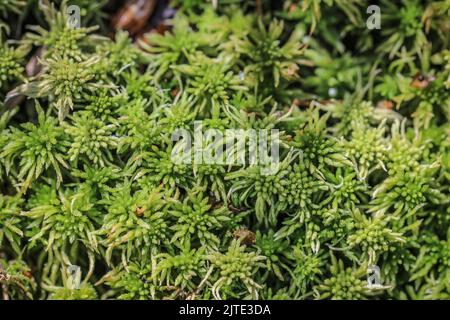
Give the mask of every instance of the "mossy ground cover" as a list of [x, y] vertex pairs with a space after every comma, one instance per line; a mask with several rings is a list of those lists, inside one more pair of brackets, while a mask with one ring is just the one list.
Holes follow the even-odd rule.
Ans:
[[[0, 0], [0, 291], [2, 299], [450, 299], [450, 125], [450, 1], [376, 0], [369, 4], [362, 0], [246, 1], [233, 0], [139, 1], [74, 1]], [[219, 132], [257, 132], [279, 130], [279, 157], [275, 171], [267, 173], [265, 164], [174, 161], [173, 155], [181, 141], [172, 138], [181, 129], [195, 137], [194, 124], [201, 121], [204, 129]], [[251, 147], [243, 157], [251, 157]]]

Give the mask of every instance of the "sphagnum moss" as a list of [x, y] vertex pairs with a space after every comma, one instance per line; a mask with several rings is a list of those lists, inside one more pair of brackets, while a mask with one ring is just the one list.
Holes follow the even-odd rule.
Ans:
[[[29, 2], [33, 9], [23, 13], [23, 20], [33, 25], [25, 28], [17, 18], [27, 1], [0, 0], [0, 290], [2, 299], [251, 299], [450, 299], [450, 126], [450, 62], [448, 30], [449, 10], [447, 1], [377, 1], [381, 9], [381, 30], [367, 29], [363, 1], [265, 1], [213, 5], [206, 1], [171, 1], [176, 14], [149, 32], [142, 32], [133, 39], [125, 30], [107, 31], [101, 2], [73, 1], [81, 10], [81, 27], [68, 25], [67, 2]], [[277, 170], [268, 175], [263, 164], [244, 165], [217, 163], [176, 162], [172, 156], [178, 147], [172, 137], [182, 129], [194, 134], [194, 121], [201, 121], [206, 129], [279, 130], [280, 162]], [[381, 283], [368, 283], [369, 270], [379, 270]]]

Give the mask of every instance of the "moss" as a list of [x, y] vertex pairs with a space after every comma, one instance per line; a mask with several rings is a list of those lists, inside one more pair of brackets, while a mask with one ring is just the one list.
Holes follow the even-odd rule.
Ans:
[[[381, 31], [365, 28], [366, 8], [361, 0], [247, 1], [240, 6], [230, 1], [172, 1], [169, 6], [177, 12], [170, 21], [171, 10], [154, 11], [151, 22], [137, 34], [105, 26], [116, 6], [102, 7], [106, 2], [75, 1], [81, 10], [81, 28], [68, 25], [67, 2], [29, 1], [30, 10], [23, 13], [23, 22], [34, 25], [25, 33], [18, 15], [26, 3], [15, 0], [0, 0], [0, 296], [15, 299], [450, 299], [450, 188], [450, 115], [448, 25], [450, 14], [446, 1], [381, 1]], [[271, 135], [266, 140], [279, 148], [279, 162], [250, 162], [255, 153], [265, 154], [250, 142], [266, 130], [278, 130], [278, 139]], [[201, 121], [206, 134], [186, 150], [184, 134], [197, 139], [196, 122]], [[245, 135], [249, 139], [237, 149], [218, 149]], [[378, 270], [382, 282], [369, 286], [370, 270]]]

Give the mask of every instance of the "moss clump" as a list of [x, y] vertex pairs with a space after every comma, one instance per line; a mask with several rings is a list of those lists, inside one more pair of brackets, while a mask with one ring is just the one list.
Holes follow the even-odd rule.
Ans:
[[[362, 1], [246, 1], [239, 4], [203, 1], [171, 1], [147, 12], [150, 19], [133, 25], [147, 25], [141, 30], [116, 30], [106, 20], [139, 19], [106, 2], [73, 1], [80, 9], [80, 29], [68, 24], [67, 1], [28, 3], [31, 8], [18, 20], [24, 1], [0, 1], [0, 297], [11, 299], [450, 299], [450, 97], [449, 10], [446, 1], [375, 1], [381, 8], [381, 30], [366, 28], [366, 8]], [[250, 141], [275, 128], [279, 137], [269, 134], [266, 140], [279, 148], [279, 159], [266, 157]], [[248, 139], [238, 148], [221, 153], [217, 147], [236, 143], [246, 135]], [[185, 148], [186, 136], [194, 137], [192, 148]], [[24, 34], [21, 20], [32, 26]], [[261, 161], [251, 162], [256, 153]]]

